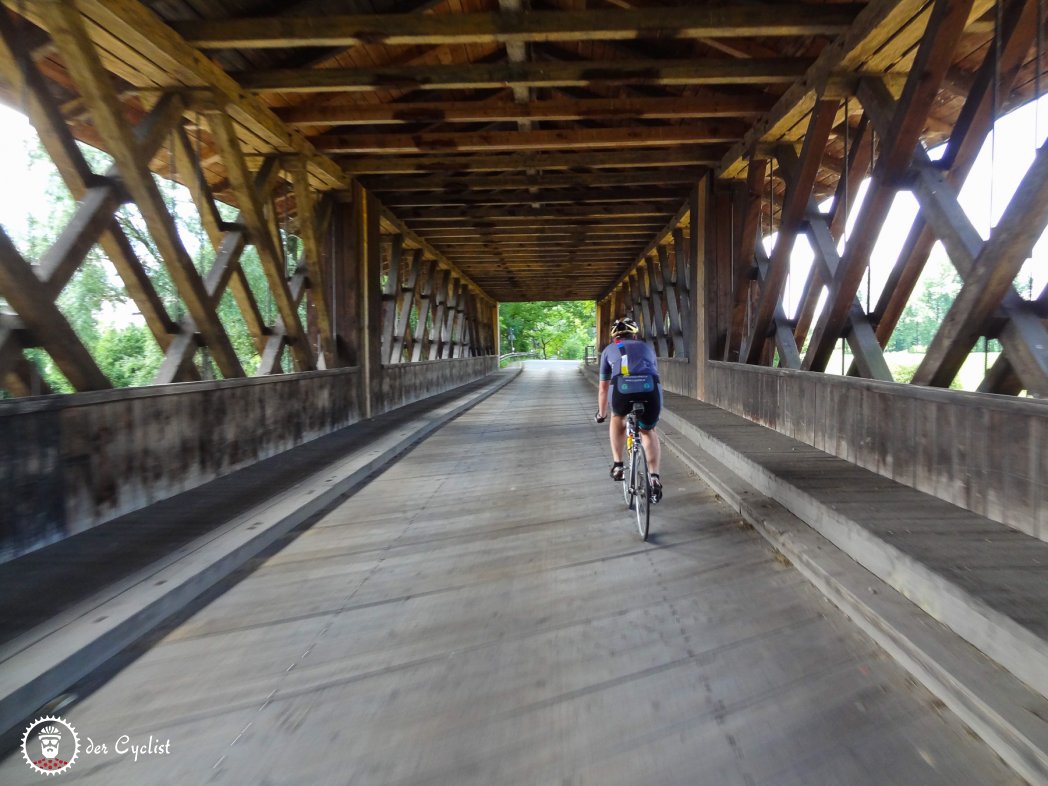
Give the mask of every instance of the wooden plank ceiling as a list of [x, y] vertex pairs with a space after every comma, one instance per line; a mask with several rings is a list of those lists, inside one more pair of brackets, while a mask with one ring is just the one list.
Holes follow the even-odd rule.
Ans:
[[[693, 184], [706, 172], [741, 180], [754, 150], [803, 137], [818, 91], [848, 92], [858, 71], [902, 78], [909, 67], [927, 17], [927, 3], [910, 0], [855, 2], [655, 2], [645, 0], [77, 0], [93, 38], [114, 78], [130, 119], [139, 120], [163, 90], [178, 87], [190, 96], [221, 94], [254, 167], [268, 154], [305, 153], [311, 183], [320, 190], [347, 189], [355, 177], [416, 235], [429, 242], [497, 301], [595, 299], [606, 293], [678, 214]], [[921, 136], [930, 143], [943, 140], [952, 127], [994, 30], [992, 11], [971, 20]], [[94, 142], [99, 137], [64, 65], [34, 20], [33, 3], [6, 0], [34, 54], [77, 137]], [[816, 180], [816, 194], [832, 194], [841, 168], [845, 121], [857, 128], [862, 109], [835, 117]], [[193, 133], [215, 193], [230, 195], [229, 180], [216, 146], [202, 126]], [[1020, 76], [1012, 103], [1028, 99], [1033, 79]], [[152, 163], [157, 172], [180, 177], [162, 154]]]

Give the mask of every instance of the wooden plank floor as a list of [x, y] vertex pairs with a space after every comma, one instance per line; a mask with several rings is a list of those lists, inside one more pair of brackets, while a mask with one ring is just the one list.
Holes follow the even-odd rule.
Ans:
[[[777, 561], [763, 540], [670, 456], [664, 463], [667, 497], [655, 510], [652, 542], [640, 543], [607, 474], [606, 430], [589, 422], [595, 392], [571, 364], [534, 363], [512, 384], [442, 430], [222, 594], [187, 618], [100, 687], [63, 713], [84, 737], [109, 745], [109, 755], [82, 755], [62, 780], [98, 784], [818, 784], [1011, 784], [1019, 780], [789, 567]], [[134, 759], [113, 754], [113, 742], [124, 733], [134, 742], [171, 740], [170, 755]], [[39, 783], [16, 751], [0, 763], [0, 784]]]

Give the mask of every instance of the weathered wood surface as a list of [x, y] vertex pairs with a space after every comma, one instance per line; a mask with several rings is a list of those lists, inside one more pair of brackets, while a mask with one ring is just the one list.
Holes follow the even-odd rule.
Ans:
[[734, 364], [713, 363], [707, 369], [706, 401], [909, 486], [1047, 541], [1048, 491], [1043, 469], [1048, 465], [1048, 405], [1034, 401], [999, 398], [822, 375], [814, 375]]
[[[126, 733], [171, 740], [171, 755], [142, 758], [87, 756], [67, 775], [79, 783], [206, 782], [420, 783], [746, 783], [953, 784], [1018, 783], [1014, 776], [786, 565], [711, 492], [667, 457], [667, 497], [657, 509], [652, 543], [639, 543], [606, 472], [605, 432], [581, 416], [592, 408], [593, 388], [570, 366], [536, 365], [507, 389], [457, 420], [177, 627], [87, 698], [65, 711], [65, 717], [97, 743]], [[18, 753], [0, 763], [0, 778], [9, 783], [31, 782]]]

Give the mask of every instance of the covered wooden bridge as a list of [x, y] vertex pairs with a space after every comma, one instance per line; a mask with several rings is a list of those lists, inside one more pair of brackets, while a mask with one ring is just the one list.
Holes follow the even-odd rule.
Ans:
[[[77, 205], [70, 222], [47, 249], [30, 251], [0, 229], [0, 726], [8, 735], [0, 781], [34, 783], [35, 720], [58, 716], [109, 750], [79, 750], [66, 777], [101, 783], [1048, 783], [1048, 295], [1019, 280], [1048, 222], [1048, 152], [1041, 146], [988, 237], [958, 197], [997, 119], [1043, 94], [1046, 0], [869, 0], [865, 2], [661, 2], [646, 0], [4, 0], [0, 15], [0, 99], [27, 114]], [[632, 314], [657, 352], [666, 396], [667, 498], [656, 510], [651, 544], [636, 542], [606, 478], [606, 435], [587, 420], [596, 396], [593, 364], [535, 363], [500, 371], [499, 303], [593, 299], [598, 350], [615, 315]], [[59, 301], [63, 290], [97, 249], [164, 356], [152, 386], [116, 389]], [[962, 280], [910, 380], [895, 380], [884, 355], [937, 243]], [[878, 240], [900, 193], [919, 205], [895, 259], [880, 259]], [[976, 393], [948, 390], [974, 347], [1000, 343]], [[113, 747], [121, 737], [170, 739], [169, 753], [133, 759]], [[171, 182], [186, 188], [203, 237], [190, 239]], [[55, 393], [40, 370], [48, 358], [75, 393]], [[811, 267], [793, 262], [798, 241], [811, 246]], [[874, 290], [872, 265], [889, 272]]]

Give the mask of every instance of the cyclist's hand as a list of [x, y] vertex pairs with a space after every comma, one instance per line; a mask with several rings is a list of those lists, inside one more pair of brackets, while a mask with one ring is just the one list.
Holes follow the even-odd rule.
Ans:
[[603, 416], [598, 412], [594, 414], [594, 422], [600, 424], [598, 423], [602, 423], [606, 420], [606, 416], [607, 415]]

